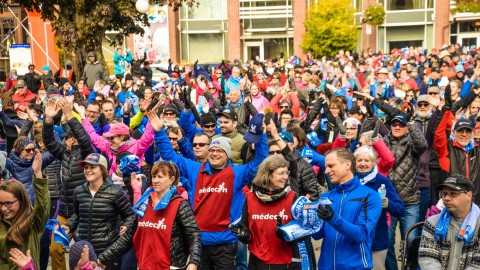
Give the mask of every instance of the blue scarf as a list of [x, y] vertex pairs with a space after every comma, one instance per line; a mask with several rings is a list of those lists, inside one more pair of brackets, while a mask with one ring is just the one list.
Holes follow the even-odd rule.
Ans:
[[356, 171], [356, 173], [355, 173], [360, 181], [361, 184], [364, 185], [370, 181], [376, 178], [377, 172], [378, 174], [378, 170], [377, 166], [374, 166], [369, 172], [365, 172], [363, 173]]
[[[466, 218], [464, 220], [457, 234], [456, 239], [463, 240], [465, 244], [469, 244], [472, 240], [474, 236], [477, 219], [480, 217], [480, 208], [476, 204], [472, 203], [472, 207]], [[445, 240], [447, 235], [448, 230], [450, 223], [451, 214], [446, 207], [444, 208], [441, 213], [435, 230], [434, 237], [436, 241]]]
[[[56, 242], [62, 244], [64, 248], [69, 249], [70, 239], [67, 233], [63, 230], [59, 221], [55, 219], [49, 219], [46, 224], [45, 227], [48, 231], [53, 232], [54, 238], [54, 242]], [[58, 223], [59, 229], [55, 231], [55, 227]]]
[[138, 165], [140, 164], [140, 160], [137, 156], [133, 155], [127, 155], [120, 160], [120, 163], [119, 168], [122, 173], [126, 174], [130, 174], [134, 172], [136, 173], [140, 173], [141, 172], [139, 167]]
[[[140, 219], [143, 218], [145, 212], [148, 205], [149, 198], [151, 193], [154, 192], [154, 188], [150, 186], [150, 188], [145, 191], [145, 192], [132, 208], [132, 211], [139, 216]], [[158, 203], [158, 204], [153, 207], [153, 210], [158, 210], [165, 209], [168, 205], [169, 202], [172, 195], [172, 194], [176, 192], [176, 186], [172, 185], [170, 189], [162, 198]]]

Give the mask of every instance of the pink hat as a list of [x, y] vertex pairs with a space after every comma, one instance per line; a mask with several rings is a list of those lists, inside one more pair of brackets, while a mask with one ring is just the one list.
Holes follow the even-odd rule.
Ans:
[[130, 135], [130, 132], [129, 127], [122, 123], [114, 123], [116, 124], [111, 124], [110, 127], [109, 131], [103, 134], [105, 136], [108, 138], [111, 137], [118, 135]]

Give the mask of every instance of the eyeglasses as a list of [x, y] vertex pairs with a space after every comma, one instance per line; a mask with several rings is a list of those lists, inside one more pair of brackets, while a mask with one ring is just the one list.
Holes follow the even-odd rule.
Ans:
[[404, 127], [406, 126], [401, 123], [393, 123], [392, 122], [391, 127]]
[[405, 95], [408, 97], [414, 97], [414, 95]]
[[172, 142], [178, 141], [178, 138], [169, 137], [169, 140]]
[[277, 154], [281, 154], [281, 150], [277, 150], [275, 151], [269, 151], [268, 154], [270, 155]]
[[108, 141], [112, 142], [115, 137], [118, 137], [118, 135], [115, 135], [107, 138], [108, 140]]
[[35, 147], [33, 148], [27, 148], [29, 149], [25, 148], [24, 151], [27, 153], [31, 153], [35, 151]]
[[429, 92], [428, 95], [439, 95], [439, 93], [433, 92]]
[[209, 153], [214, 154], [221, 154], [226, 152], [222, 149], [209, 149]]
[[427, 107], [430, 105], [427, 103], [421, 102], [423, 103], [417, 103], [417, 106], [420, 107]]
[[353, 131], [358, 129], [354, 127], [355, 128], [346, 128], [346, 130]]
[[265, 73], [261, 72], [258, 72], [257, 75], [263, 75]]
[[278, 79], [278, 77], [274, 77], [276, 76], [272, 77], [272, 79]]
[[165, 111], [164, 116], [172, 116], [176, 114], [172, 112], [171, 112], [166, 112]]
[[209, 145], [209, 143], [193, 143], [192, 146], [195, 147], [204, 147]]
[[290, 172], [288, 170], [286, 171], [280, 172], [276, 172], [274, 173], [280, 176], [288, 176]]
[[17, 200], [9, 202], [10, 201], [4, 202], [0, 202], [0, 209], [4, 206], [8, 209], [10, 209], [13, 205], [14, 203], [18, 201], [18, 198]]
[[279, 106], [280, 109], [288, 109], [291, 107], [287, 106]]
[[444, 198], [448, 196], [452, 197], [450, 198], [455, 198], [459, 196], [459, 195], [463, 193], [468, 193], [465, 191], [452, 191], [450, 192], [441, 192], [441, 197]]
[[295, 76], [295, 78], [299, 78], [300, 80], [301, 76]]
[[210, 124], [202, 126], [205, 128], [203, 129], [211, 129], [216, 128], [216, 125], [214, 124]]

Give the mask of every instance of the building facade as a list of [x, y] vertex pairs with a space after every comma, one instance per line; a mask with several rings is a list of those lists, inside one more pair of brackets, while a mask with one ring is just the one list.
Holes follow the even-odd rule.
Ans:
[[[198, 59], [200, 63], [218, 62], [225, 58], [231, 61], [237, 58], [244, 60], [257, 59], [261, 60], [275, 58], [282, 52], [287, 56], [294, 54], [303, 58], [305, 52], [300, 48], [305, 32], [304, 22], [310, 2], [316, 0], [210, 0], [201, 2], [200, 6], [189, 9], [184, 8], [177, 12], [169, 12], [168, 17], [171, 59], [175, 62], [193, 62]], [[368, 48], [385, 51], [408, 46], [420, 46], [428, 49], [441, 47], [445, 44], [454, 43], [471, 46], [480, 46], [480, 14], [457, 13], [452, 15], [450, 11], [451, 0], [351, 0], [356, 11], [354, 20], [359, 23], [357, 51]], [[376, 27], [361, 23], [367, 7], [380, 2], [386, 9], [385, 23]]]

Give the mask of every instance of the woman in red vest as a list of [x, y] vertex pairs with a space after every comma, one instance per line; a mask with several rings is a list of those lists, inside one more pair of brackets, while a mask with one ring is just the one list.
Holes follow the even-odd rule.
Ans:
[[271, 155], [262, 162], [252, 183], [252, 191], [247, 194], [246, 199], [242, 213], [241, 224], [230, 225], [231, 232], [238, 237], [240, 241], [248, 245], [250, 253], [248, 269], [254, 269], [258, 270], [267, 269], [274, 269], [278, 270], [289, 269], [300, 269], [300, 258], [297, 246], [284, 240], [284, 232], [279, 229], [279, 227], [286, 224], [292, 220], [291, 207], [298, 196], [288, 185], [289, 175], [288, 167], [289, 163], [285, 159], [278, 155]]
[[188, 201], [178, 195], [176, 187], [180, 178], [180, 174], [176, 165], [171, 162], [158, 162], [153, 166], [151, 174], [153, 187], [149, 188], [135, 204], [133, 210], [138, 216], [138, 226], [133, 241], [139, 269], [144, 270], [156, 269], [161, 270], [177, 269], [196, 270], [200, 263], [201, 250], [200, 233], [196, 223], [193, 211]]

